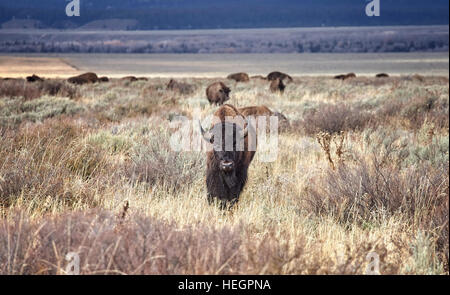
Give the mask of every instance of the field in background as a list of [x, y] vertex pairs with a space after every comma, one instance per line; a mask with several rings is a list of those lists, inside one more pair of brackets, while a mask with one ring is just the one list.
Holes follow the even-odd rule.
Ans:
[[234, 83], [224, 80], [232, 89], [230, 104], [238, 106], [265, 105], [286, 115], [291, 123], [280, 132], [278, 159], [272, 163], [263, 163], [256, 158], [250, 167], [248, 183], [236, 208], [228, 213], [207, 204], [205, 185], [205, 154], [197, 152], [172, 152], [168, 140], [174, 131], [168, 126], [176, 115], [192, 116], [196, 110], [205, 118], [217, 108], [208, 104], [204, 94], [206, 86], [216, 79], [182, 78], [196, 87], [194, 93], [182, 94], [164, 89], [168, 79], [158, 78], [131, 83], [117, 80], [101, 84], [74, 86], [58, 79], [35, 84], [18, 81], [0, 81], [0, 274], [64, 274], [66, 270], [66, 253], [79, 253], [82, 274], [366, 274], [368, 252], [376, 252], [380, 259], [380, 273], [385, 274], [449, 274], [449, 175], [449, 82], [447, 77], [406, 76], [383, 79], [361, 77], [345, 81], [322, 77], [302, 77], [289, 84], [284, 95], [269, 93], [267, 82]]
[[448, 77], [449, 69], [448, 52], [437, 53], [427, 52], [417, 53], [405, 53], [319, 54], [178, 54], [16, 54], [0, 55], [0, 77], [24, 77], [34, 73], [45, 77], [68, 77], [80, 72], [93, 71], [102, 76], [118, 77], [130, 75], [153, 77], [222, 77], [234, 72], [245, 71], [252, 75], [266, 75], [270, 72], [276, 70], [283, 71], [295, 76], [328, 76], [352, 72], [361, 75], [373, 76], [378, 73], [384, 72], [393, 75], [407, 75], [416, 73], [422, 75], [440, 75]]

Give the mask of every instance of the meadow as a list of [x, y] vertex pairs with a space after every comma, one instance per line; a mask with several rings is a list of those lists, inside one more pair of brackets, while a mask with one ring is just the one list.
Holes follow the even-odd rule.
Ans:
[[[296, 76], [283, 95], [270, 93], [268, 82], [261, 79], [239, 84], [222, 78], [183, 78], [178, 80], [194, 85], [195, 91], [185, 94], [166, 90], [167, 78], [152, 78], [147, 81], [126, 82], [114, 78], [111, 82], [77, 86], [55, 79], [34, 83], [18, 80], [0, 81], [0, 274], [66, 274], [68, 262], [65, 255], [74, 252], [80, 255], [80, 274], [366, 274], [371, 252], [379, 256], [379, 273], [384, 274], [449, 274], [449, 77], [405, 75], [386, 78], [360, 77], [342, 81], [323, 76]], [[238, 106], [265, 105], [284, 114], [289, 120], [289, 125], [280, 129], [278, 157], [275, 162], [265, 163], [256, 158], [250, 166], [248, 183], [236, 207], [229, 212], [207, 203], [205, 181], [205, 154], [201, 152], [173, 152], [168, 141], [174, 132], [169, 123], [178, 115], [190, 117], [199, 112], [203, 118], [213, 113], [217, 107], [209, 105], [204, 93], [207, 84], [223, 80], [232, 90], [229, 103]]]

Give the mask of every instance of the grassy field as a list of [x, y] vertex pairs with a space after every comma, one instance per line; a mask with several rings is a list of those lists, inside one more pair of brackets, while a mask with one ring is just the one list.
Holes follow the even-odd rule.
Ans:
[[71, 252], [79, 253], [81, 274], [365, 274], [369, 261], [368, 254], [374, 252], [379, 256], [379, 271], [383, 274], [448, 274], [449, 270], [449, 82], [447, 77], [404, 76], [382, 79], [360, 77], [343, 82], [325, 77], [297, 77], [287, 87], [284, 95], [269, 93], [267, 81], [254, 81], [247, 83], [224, 82], [232, 88], [230, 103], [237, 106], [264, 105], [281, 112], [290, 120], [291, 125], [280, 130], [278, 158], [274, 163], [265, 163], [255, 159], [250, 166], [249, 180], [237, 206], [229, 213], [207, 204], [205, 182], [205, 154], [200, 152], [175, 152], [170, 149], [169, 138], [174, 131], [168, 124], [177, 115], [192, 116], [198, 111], [204, 118], [217, 108], [208, 104], [204, 92], [208, 83], [222, 79], [204, 78], [179, 79], [195, 86], [193, 94], [182, 94], [165, 90], [168, 79], [158, 78], [130, 83], [117, 80], [107, 83], [79, 86], [72, 86], [61, 80], [51, 80], [38, 84], [15, 81], [0, 81], [0, 274], [65, 274], [68, 262], [65, 256]]

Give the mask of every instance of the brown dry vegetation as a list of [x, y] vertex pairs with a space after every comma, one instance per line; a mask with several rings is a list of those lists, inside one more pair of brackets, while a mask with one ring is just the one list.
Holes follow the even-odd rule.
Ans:
[[380, 257], [380, 273], [385, 274], [448, 274], [449, 260], [449, 154], [449, 86], [447, 78], [425, 77], [419, 81], [411, 77], [394, 77], [383, 79], [359, 77], [345, 82], [318, 76], [314, 78], [296, 78], [287, 87], [283, 96], [268, 92], [268, 82], [256, 80], [233, 86], [230, 103], [238, 106], [265, 105], [286, 115], [291, 121], [290, 127], [280, 133], [278, 159], [272, 163], [263, 163], [256, 157], [250, 168], [249, 181], [237, 206], [230, 212], [224, 212], [206, 202], [205, 173], [205, 154], [198, 152], [175, 152], [170, 149], [169, 139], [173, 131], [168, 125], [177, 115], [194, 116], [197, 112], [204, 118], [217, 108], [210, 106], [204, 94], [212, 79], [186, 79], [182, 81], [196, 86], [193, 93], [185, 94], [165, 90], [168, 79], [152, 79], [132, 82], [116, 80], [108, 83], [75, 86], [55, 80], [33, 83], [21, 81], [0, 81], [0, 274], [64, 274], [68, 262], [65, 258], [68, 252], [80, 253], [81, 274], [365, 274], [368, 252], [375, 251]]

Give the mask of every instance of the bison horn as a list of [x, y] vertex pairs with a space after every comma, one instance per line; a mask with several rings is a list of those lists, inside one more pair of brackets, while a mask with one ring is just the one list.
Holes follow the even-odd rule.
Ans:
[[202, 127], [201, 123], [198, 119], [198, 123], [203, 139], [204, 137], [204, 140], [208, 142], [213, 143], [213, 137], [211, 133], [210, 132], [206, 132]]

